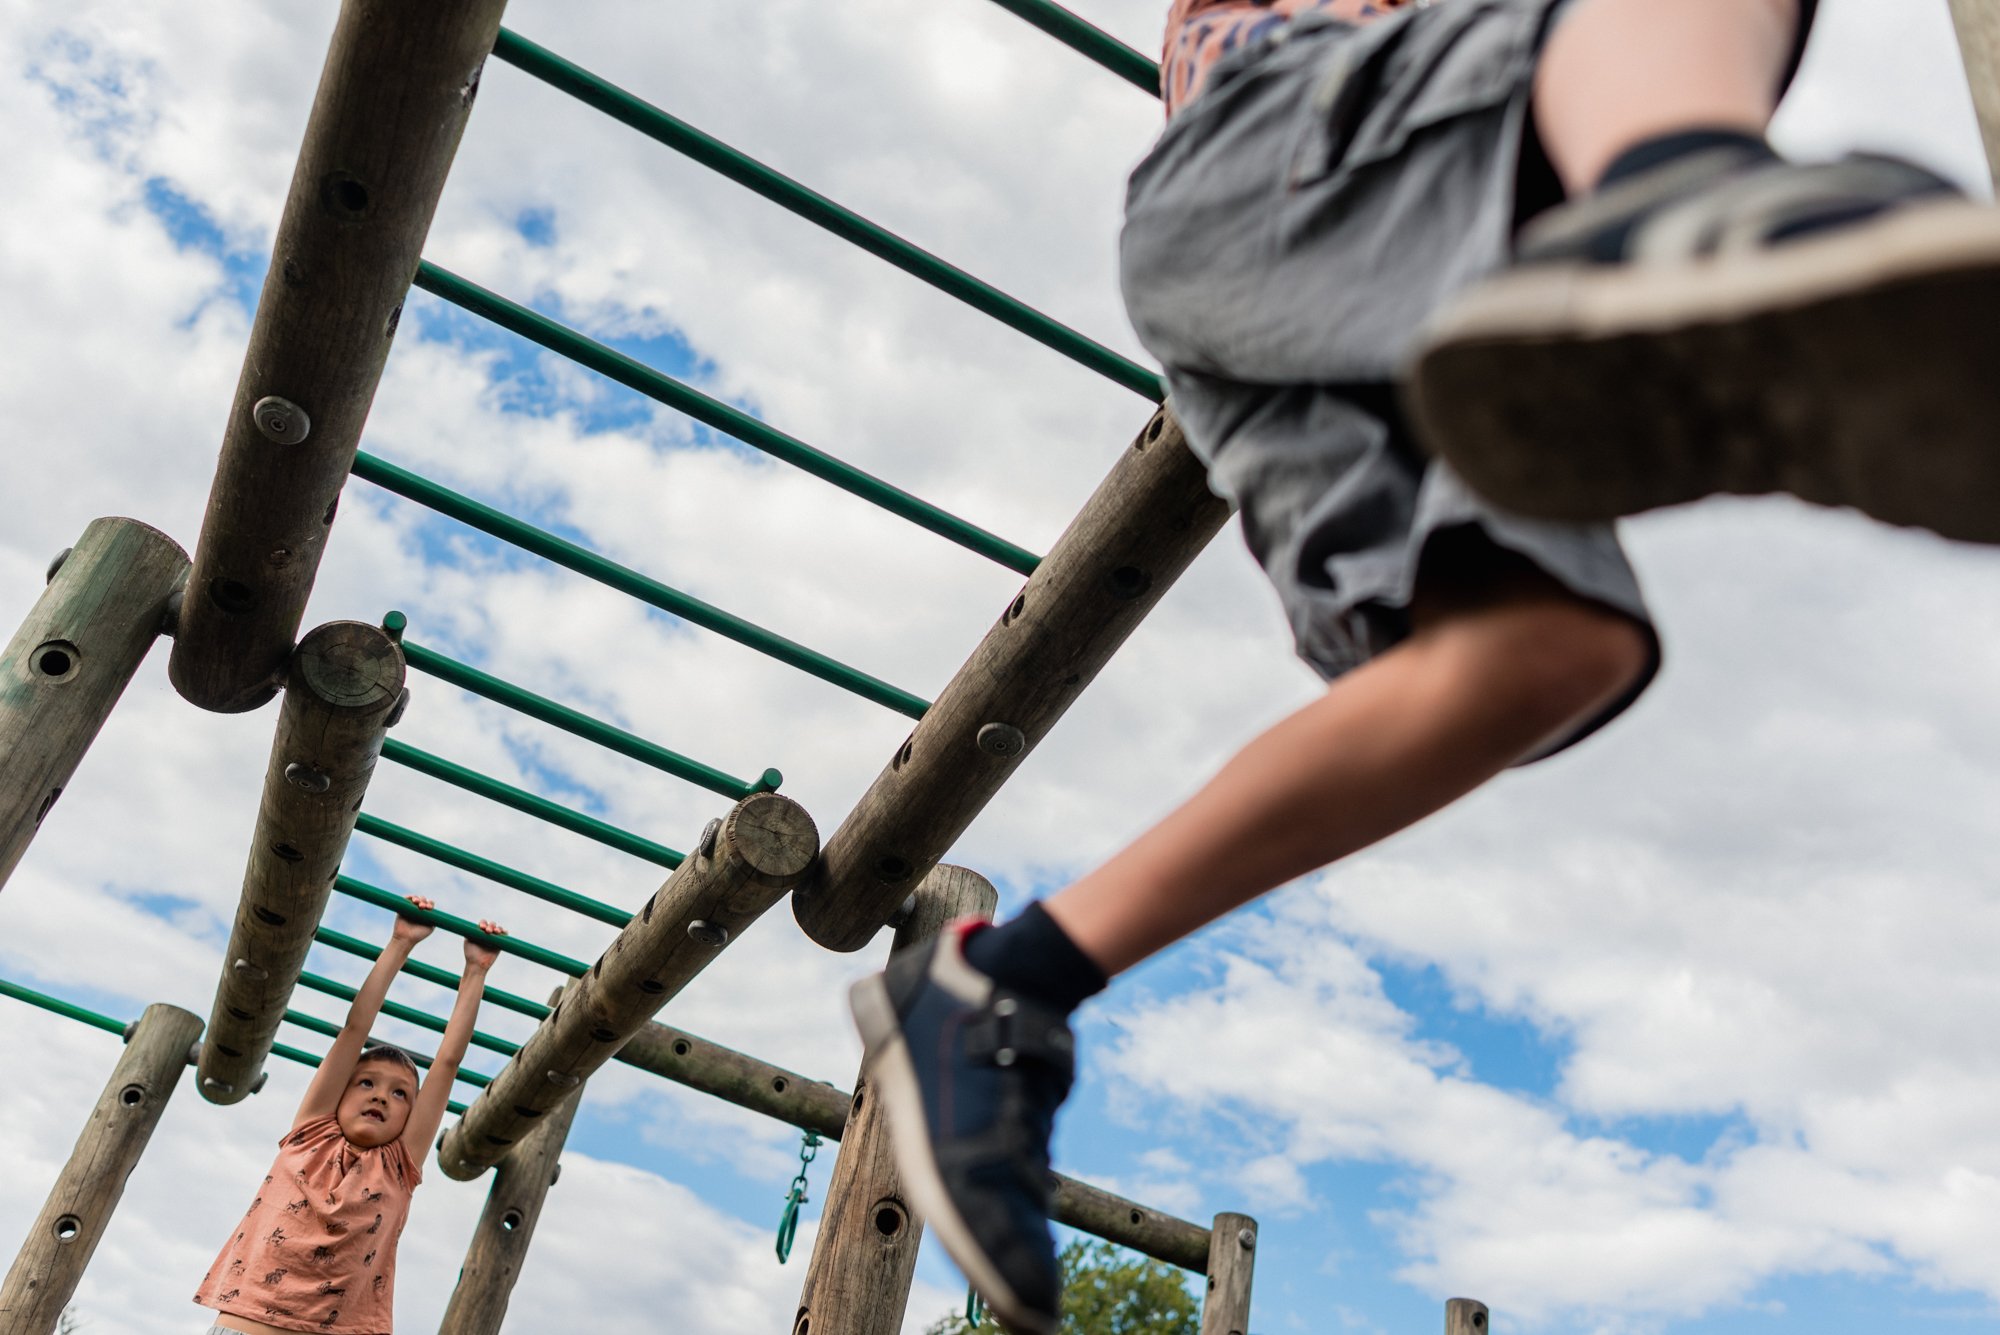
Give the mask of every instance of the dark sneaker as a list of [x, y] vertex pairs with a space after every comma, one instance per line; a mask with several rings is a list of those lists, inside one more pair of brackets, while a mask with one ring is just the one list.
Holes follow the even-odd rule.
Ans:
[[1968, 202], [1943, 178], [1902, 161], [1866, 155], [1821, 165], [1789, 164], [1758, 151], [1726, 146], [1677, 160], [1545, 214], [1524, 232], [1516, 265], [1467, 293], [1433, 328], [1412, 369], [1409, 403], [1425, 441], [1490, 501], [1527, 516], [1599, 521], [1718, 493], [1786, 493], [1965, 540], [2000, 543], [2000, 210]]
[[911, 1202], [1003, 1325], [1018, 1335], [1057, 1335], [1061, 1278], [1049, 1225], [1050, 1194], [1049, 1145], [1055, 1111], [1068, 1092], [1073, 1076], [1073, 1040], [1064, 1014], [1002, 990], [964, 960], [964, 937], [984, 924], [969, 920], [949, 926], [935, 941], [893, 957], [884, 973], [859, 981], [851, 991], [852, 1010], [866, 1046], [869, 1073], [889, 1121], [899, 1171]]

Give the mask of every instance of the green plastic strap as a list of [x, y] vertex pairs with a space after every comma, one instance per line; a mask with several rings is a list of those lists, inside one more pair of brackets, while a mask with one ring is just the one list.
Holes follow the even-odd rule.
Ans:
[[22, 1001], [59, 1015], [123, 1036], [127, 1024], [97, 1012], [0, 978], [0, 994]]
[[[492, 52], [496, 57], [703, 165], [1105, 377], [1156, 402], [1164, 399], [1164, 387], [1158, 375], [816, 192], [531, 41], [503, 28]], [[1150, 86], [1157, 83], [1157, 72], [1145, 58], [1100, 33], [1100, 37], [1138, 61]]]
[[[371, 961], [378, 959], [381, 953], [380, 947], [322, 926], [314, 930], [314, 940], [330, 948]], [[539, 1020], [550, 1014], [550, 1007], [493, 987], [484, 987], [482, 991], [483, 1002]], [[405, 960], [400, 971], [414, 977], [435, 983], [455, 992], [461, 984], [460, 976], [420, 961]]]
[[352, 471], [353, 475], [510, 543], [678, 617], [843, 688], [917, 718], [928, 705], [915, 696], [601, 556], [369, 454], [358, 451]]
[[630, 913], [470, 852], [363, 812], [357, 817], [355, 829], [446, 864], [621, 929], [633, 918]]
[[602, 821], [390, 738], [385, 741], [381, 755], [386, 759], [655, 864], [672, 870], [685, 859], [682, 853]]
[[574, 977], [581, 977], [590, 968], [587, 964], [512, 936], [495, 937], [486, 933], [474, 922], [435, 910], [420, 910], [405, 897], [345, 875], [335, 877], [334, 889], [345, 895], [444, 930]]
[[976, 1290], [968, 1284], [965, 1312], [965, 1321], [970, 1328], [978, 1329], [983, 1323], [986, 1309], [983, 1300]]
[[[322, 1057], [288, 1045], [274, 1042], [269, 1048], [273, 1054], [312, 1068], [318, 1068], [322, 1063]], [[466, 1105], [447, 1100], [446, 1110], [462, 1117], [467, 1110]]]
[[419, 264], [414, 285], [712, 427], [961, 546], [1025, 575], [1033, 572], [1039, 559], [1032, 553], [763, 423], [753, 417], [531, 310], [426, 261]]
[[992, 0], [997, 4], [1096, 63], [1156, 97], [1160, 95], [1160, 69], [1156, 62], [1069, 11], [1046, 0]]
[[[419, 1026], [440, 1034], [446, 1032], [448, 1020], [393, 1001], [385, 1000], [381, 1006], [381, 1013]], [[299, 979], [300, 985], [351, 1003], [357, 996], [356, 988], [307, 972], [301, 972]], [[474, 1029], [470, 1040], [471, 1044], [511, 1057], [520, 1046]]]

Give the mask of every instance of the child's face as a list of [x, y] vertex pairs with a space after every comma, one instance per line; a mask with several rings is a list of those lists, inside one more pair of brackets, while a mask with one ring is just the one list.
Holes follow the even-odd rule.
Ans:
[[336, 1108], [336, 1123], [349, 1141], [363, 1148], [373, 1148], [390, 1143], [400, 1137], [408, 1120], [416, 1092], [415, 1082], [399, 1064], [378, 1061], [360, 1064], [355, 1070]]

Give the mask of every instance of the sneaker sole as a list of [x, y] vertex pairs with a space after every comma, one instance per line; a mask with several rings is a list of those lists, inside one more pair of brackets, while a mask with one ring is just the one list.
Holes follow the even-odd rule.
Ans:
[[971, 1229], [953, 1203], [937, 1169], [917, 1079], [885, 984], [879, 975], [858, 981], [850, 990], [851, 1010], [867, 1050], [869, 1074], [887, 1115], [896, 1165], [909, 1201], [986, 1303], [992, 1316], [1016, 1335], [1058, 1335], [1058, 1326], [1026, 1308], [975, 1239]]
[[1488, 500], [1522, 514], [1564, 520], [1608, 520], [1721, 492], [1751, 495], [1783, 491], [1823, 505], [1852, 506], [1891, 524], [1924, 527], [1952, 539], [2000, 543], [2000, 210], [1956, 200], [1907, 208], [1890, 217], [1735, 260], [1673, 266], [1523, 268], [1497, 277], [1466, 295], [1431, 334], [1410, 378], [1409, 404], [1425, 440]]

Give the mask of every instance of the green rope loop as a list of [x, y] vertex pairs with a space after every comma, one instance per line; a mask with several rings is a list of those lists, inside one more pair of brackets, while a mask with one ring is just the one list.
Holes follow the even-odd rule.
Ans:
[[776, 1238], [776, 1254], [780, 1264], [786, 1264], [791, 1253], [799, 1221], [800, 1207], [809, 1200], [807, 1170], [822, 1142], [821, 1137], [809, 1129], [803, 1133], [800, 1155], [800, 1169], [791, 1183]]

